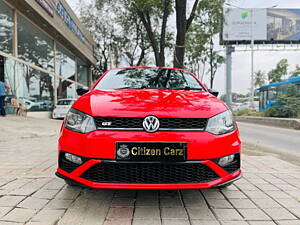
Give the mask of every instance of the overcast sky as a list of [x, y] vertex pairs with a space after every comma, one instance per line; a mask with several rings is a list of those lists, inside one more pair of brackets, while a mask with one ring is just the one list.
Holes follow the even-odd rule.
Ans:
[[[232, 70], [233, 82], [232, 84], [233, 92], [243, 93], [247, 93], [250, 87], [251, 67], [251, 53], [244, 51], [239, 51], [234, 53], [233, 52], [232, 65]], [[255, 51], [254, 68], [255, 71], [260, 70], [267, 72], [276, 66], [277, 62], [284, 58], [288, 59], [289, 65], [289, 71], [294, 70], [296, 64], [300, 64], [300, 49], [297, 51]], [[277, 4], [277, 8], [300, 8], [300, 0], [231, 0], [226, 2], [228, 2], [235, 5], [239, 7], [250, 8], [264, 8], [271, 7]], [[215, 84], [214, 88], [218, 90], [222, 93], [226, 92], [225, 91], [225, 66], [222, 66], [218, 71], [216, 75]], [[78, 4], [79, 0], [66, 0], [75, 11], [78, 11]], [[204, 75], [204, 83], [209, 83], [208, 75]], [[90, 2], [93, 0], [81, 0], [85, 2]], [[217, 49], [223, 50], [222, 46]], [[187, 0], [192, 2], [195, 0]]]

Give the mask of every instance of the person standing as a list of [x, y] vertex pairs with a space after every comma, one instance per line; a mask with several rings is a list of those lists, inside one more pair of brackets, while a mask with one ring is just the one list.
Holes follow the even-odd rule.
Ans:
[[6, 113], [4, 107], [4, 100], [6, 96], [6, 90], [10, 89], [7, 87], [9, 86], [6, 86], [4, 82], [0, 81], [0, 115], [2, 116], [6, 116]]

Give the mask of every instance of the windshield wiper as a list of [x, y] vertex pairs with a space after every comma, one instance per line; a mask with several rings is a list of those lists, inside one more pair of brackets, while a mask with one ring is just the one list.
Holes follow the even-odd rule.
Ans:
[[175, 88], [173, 89], [180, 90], [198, 90], [203, 91], [203, 88], [196, 88], [188, 86], [184, 86], [186, 87], [179, 88]]
[[144, 85], [140, 87], [131, 87], [127, 86], [129, 87], [125, 87], [115, 88], [118, 89], [144, 89], [148, 88], [148, 87]]

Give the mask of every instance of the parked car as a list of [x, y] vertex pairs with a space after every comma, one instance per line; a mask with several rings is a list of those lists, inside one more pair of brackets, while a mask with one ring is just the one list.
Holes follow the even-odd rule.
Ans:
[[75, 99], [59, 99], [57, 103], [53, 110], [52, 114], [52, 118], [55, 119], [61, 119], [65, 117], [72, 104], [74, 103]]
[[59, 138], [58, 153], [58, 167], [56, 175], [64, 179], [70, 185], [81, 185], [94, 188], [135, 189], [192, 189], [216, 187], [225, 187], [241, 177], [240, 159], [241, 142], [239, 138], [237, 125], [234, 120], [231, 111], [222, 101], [217, 98], [218, 92], [206, 89], [204, 85], [191, 73], [186, 70], [179, 69], [148, 67], [130, 67], [110, 70], [99, 79], [90, 91], [85, 89], [78, 89], [77, 93], [81, 96], [72, 106], [63, 122]]
[[40, 110], [41, 106], [41, 103], [37, 101], [37, 99], [33, 97], [19, 97], [20, 102], [25, 106], [26, 110], [32, 111], [36, 111]]

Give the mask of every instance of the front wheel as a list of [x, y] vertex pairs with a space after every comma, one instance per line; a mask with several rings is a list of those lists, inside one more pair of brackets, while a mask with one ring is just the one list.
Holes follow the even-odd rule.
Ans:
[[66, 178], [65, 182], [67, 185], [75, 187], [80, 185], [78, 185], [78, 184], [71, 180], [67, 179]]
[[223, 185], [218, 186], [218, 188], [223, 189], [223, 188], [227, 188], [229, 186], [233, 184], [233, 182], [229, 182], [231, 183], [227, 183]]

